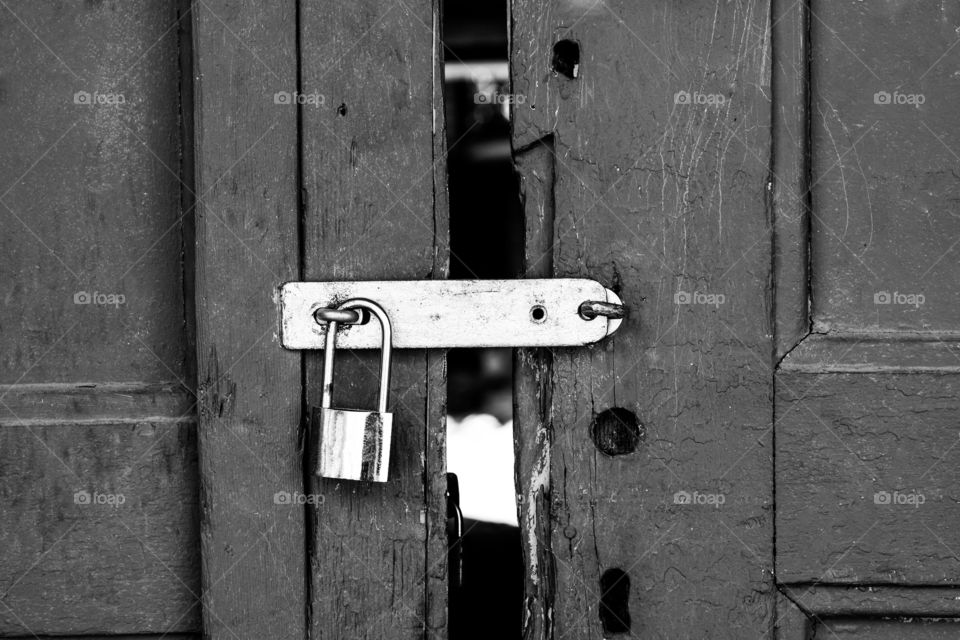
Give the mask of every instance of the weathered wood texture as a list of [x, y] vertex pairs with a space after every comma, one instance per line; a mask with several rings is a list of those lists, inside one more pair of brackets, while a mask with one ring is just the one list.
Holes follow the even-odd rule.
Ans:
[[182, 374], [185, 359], [192, 356], [184, 340], [178, 169], [179, 141], [177, 96], [179, 77], [176, 1], [139, 1], [55, 4], [13, 0], [0, 8], [0, 73], [3, 79], [2, 120], [5, 137], [0, 162], [0, 217], [4, 226], [0, 247], [4, 292], [0, 320], [6, 338], [0, 347], [0, 382], [166, 381]]
[[918, 374], [817, 374], [782, 372], [777, 377], [776, 419], [777, 427], [777, 577], [780, 582], [960, 584], [960, 560], [955, 553], [960, 485], [954, 455], [960, 448], [960, 433], [957, 428], [960, 384], [956, 375]]
[[[864, 3], [857, 0], [814, 0], [811, 9], [812, 93], [811, 134], [812, 232], [811, 236], [814, 320], [816, 331], [901, 330], [957, 330], [956, 310], [960, 304], [960, 264], [956, 242], [960, 227], [960, 188], [955, 169], [960, 151], [960, 111], [955, 107], [960, 83], [955, 71], [960, 63], [960, 48], [955, 46], [960, 22], [960, 6], [955, 3], [917, 2]], [[925, 300], [917, 305], [904, 296], [923, 295]], [[887, 294], [889, 302], [874, 299]]]
[[[722, 5], [706, 2], [588, 3], [521, 0], [513, 4], [512, 65], [513, 91], [526, 99], [515, 110], [513, 145], [518, 150], [552, 141], [554, 147], [552, 275], [591, 277], [619, 292], [633, 313], [613, 338], [594, 347], [553, 351], [551, 371], [527, 370], [533, 379], [519, 382], [519, 390], [537, 389], [538, 395], [521, 401], [518, 489], [526, 501], [522, 522], [528, 570], [537, 570], [528, 582], [526, 637], [600, 637], [626, 628], [643, 637], [757, 637], [772, 628], [774, 607], [772, 587], [771, 304], [766, 288], [771, 277], [771, 232], [767, 207], [770, 153], [770, 12], [765, 2]], [[599, 452], [590, 441], [591, 424], [603, 410], [618, 407], [635, 414], [643, 425], [637, 452], [613, 457]], [[533, 163], [521, 165], [527, 190], [544, 178]], [[676, 504], [684, 492], [714, 500], [714, 504]], [[550, 72], [556, 42], [567, 39], [558, 49], [557, 66], [574, 77]], [[538, 259], [546, 243], [534, 237], [528, 261]], [[614, 606], [600, 607], [600, 599], [627, 592]], [[570, 54], [575, 42], [579, 48], [578, 66]], [[552, 577], [542, 560], [555, 562]]]
[[[553, 621], [552, 610], [556, 589], [556, 564], [551, 550], [550, 491], [550, 461], [553, 432], [551, 421], [551, 349], [520, 349], [515, 352], [514, 369], [515, 483], [517, 489], [519, 518], [523, 532], [524, 587], [525, 595], [521, 624], [526, 638], [551, 638]], [[553, 271], [553, 225], [555, 206], [553, 190], [555, 163], [552, 140], [546, 139], [533, 145], [515, 158], [523, 198], [525, 222], [524, 255], [524, 277], [549, 277]]]
[[956, 625], [960, 620], [960, 607], [956, 590], [942, 588], [888, 587], [784, 586], [778, 598], [777, 640], [807, 640], [814, 637], [885, 638], [956, 638], [959, 630]]
[[861, 619], [827, 620], [815, 625], [812, 632], [819, 637], [828, 637], [840, 640], [955, 640], [960, 634], [960, 619], [921, 619], [907, 620], [877, 620]]
[[[447, 276], [448, 240], [437, 2], [422, 0], [395, 5], [368, 0], [346, 3], [301, 3], [301, 94], [318, 97], [302, 108], [304, 280], [434, 279]], [[390, 480], [385, 485], [314, 479], [313, 491], [324, 496], [311, 524], [312, 638], [369, 638], [444, 637], [446, 628], [445, 437], [445, 357], [411, 349], [394, 355], [390, 407], [394, 414]], [[333, 392], [334, 407], [374, 407], [378, 353], [340, 352]], [[322, 353], [306, 356], [306, 400], [311, 405], [321, 404]]]
[[777, 600], [776, 619], [774, 623], [774, 630], [773, 639], [778, 640], [810, 640], [809, 631], [811, 620], [804, 612], [783, 593], [777, 593]]
[[80, 636], [57, 636], [57, 640], [195, 640], [200, 638], [201, 636], [193, 634], [170, 634], [165, 633], [161, 634], [114, 635], [102, 636], [103, 635], [92, 636], [88, 635]]
[[774, 230], [773, 254], [775, 274], [774, 299], [776, 356], [780, 358], [797, 344], [810, 330], [808, 276], [808, 242], [810, 226], [808, 185], [809, 175], [808, 149], [809, 140], [808, 102], [809, 98], [808, 1], [772, 0], [772, 83], [771, 96], [773, 101], [771, 182]]
[[197, 245], [197, 340], [200, 417], [199, 446], [202, 492], [201, 503], [205, 634], [211, 638], [305, 638], [305, 515], [303, 503], [281, 497], [304, 492], [300, 445], [301, 407], [301, 357], [279, 347], [276, 300], [279, 283], [299, 278], [297, 126], [297, 107], [276, 98], [278, 92], [294, 92], [297, 85], [296, 2], [266, 3], [250, 1], [205, 0], [193, 6], [196, 83]]
[[960, 602], [957, 598], [957, 590], [950, 588], [926, 587], [864, 586], [853, 587], [841, 586], [800, 585], [782, 587], [783, 593], [810, 615], [821, 617], [889, 617], [900, 616], [960, 617]]
[[0, 430], [0, 497], [4, 512], [0, 523], [0, 594], [0, 634], [27, 635], [134, 633], [161, 633], [200, 629], [195, 424], [146, 421], [135, 424], [114, 424], [47, 426], [3, 426]]
[[855, 334], [810, 335], [779, 364], [779, 372], [818, 373], [960, 373], [960, 343], [956, 337], [934, 333], [900, 335], [859, 333]]
[[0, 322], [5, 339], [0, 347], [0, 605], [0, 634], [14, 636], [182, 632], [199, 630], [196, 454], [190, 367], [193, 350], [183, 293], [185, 285], [182, 246], [189, 231], [180, 218], [182, 157], [179, 109], [181, 30], [185, 2], [143, 0], [84, 3], [36, 3], [17, 0], [0, 6], [0, 126], [6, 135], [0, 159], [0, 270], [5, 293]]
[[[776, 384], [777, 579], [782, 582], [933, 584], [960, 585], [960, 561], [951, 547], [958, 520], [954, 511], [960, 480], [950, 459], [956, 446], [957, 378], [960, 369], [955, 312], [960, 300], [956, 286], [957, 186], [949, 167], [956, 164], [958, 117], [955, 102], [956, 34], [960, 21], [958, 6], [813, 1], [809, 8], [810, 92], [811, 290], [814, 332], [782, 361]], [[796, 270], [777, 287], [801, 286], [805, 274]]]

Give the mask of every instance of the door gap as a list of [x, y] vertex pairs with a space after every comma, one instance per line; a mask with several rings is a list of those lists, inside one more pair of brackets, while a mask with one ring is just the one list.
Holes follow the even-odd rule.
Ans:
[[[522, 273], [524, 226], [519, 183], [513, 164], [510, 142], [507, 24], [508, 3], [467, 3], [450, 1], [443, 5], [444, 85], [448, 154], [447, 162], [450, 211], [450, 279], [515, 279]], [[450, 591], [449, 638], [456, 640], [475, 638], [520, 638], [524, 581], [514, 479], [513, 430], [513, 353], [510, 348], [458, 349], [448, 351], [448, 470], [458, 476], [463, 523], [462, 558], [462, 585]]]

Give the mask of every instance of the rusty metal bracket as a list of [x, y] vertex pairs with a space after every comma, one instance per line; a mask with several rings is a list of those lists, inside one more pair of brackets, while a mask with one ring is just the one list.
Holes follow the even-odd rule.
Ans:
[[380, 337], [378, 323], [369, 323], [363, 314], [353, 313], [348, 317], [335, 310], [339, 303], [350, 298], [362, 298], [374, 301], [386, 311], [393, 327], [394, 348], [517, 347], [555, 347], [588, 345], [614, 333], [626, 315], [626, 308], [618, 295], [597, 282], [586, 279], [533, 279], [529, 280], [447, 280], [336, 282], [288, 282], [280, 288], [280, 312], [281, 344], [288, 349], [324, 349], [327, 321], [332, 319], [338, 323], [337, 346], [346, 349], [380, 348]]

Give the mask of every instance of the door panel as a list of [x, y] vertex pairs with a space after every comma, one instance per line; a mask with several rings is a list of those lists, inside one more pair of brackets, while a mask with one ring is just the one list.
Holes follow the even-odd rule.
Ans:
[[[437, 3], [429, 0], [393, 4], [369, 0], [344, 3], [310, 2], [300, 4], [301, 93], [320, 96], [323, 105], [302, 107], [303, 277], [308, 280], [374, 280], [446, 278], [449, 263], [445, 155]], [[311, 634], [317, 638], [372, 638], [445, 637], [447, 600], [446, 577], [445, 434], [445, 352], [406, 349], [393, 352], [390, 405], [393, 415], [393, 444], [387, 485], [309, 478], [312, 491], [323, 498], [310, 516]], [[333, 396], [334, 407], [373, 407], [379, 382], [379, 353], [338, 351]], [[318, 407], [321, 401], [323, 352], [305, 354], [306, 403]]]
[[156, 634], [199, 631], [199, 576], [198, 495], [191, 303], [188, 299], [190, 226], [181, 216], [186, 154], [181, 143], [180, 98], [184, 83], [181, 65], [185, 3], [164, 0], [85, 3], [42, 3], [10, 0], [0, 7], [0, 221], [0, 277], [4, 290], [0, 316], [0, 596], [0, 635], [22, 637], [63, 635]]
[[528, 576], [525, 637], [602, 637], [621, 632], [649, 638], [750, 637], [772, 623], [772, 333], [769, 295], [771, 233], [766, 202], [770, 152], [770, 70], [769, 9], [761, 2], [722, 6], [707, 2], [589, 3], [524, 0], [513, 3], [514, 149], [523, 177], [528, 219], [526, 275], [591, 277], [616, 290], [631, 308], [631, 316], [611, 339], [587, 349], [558, 349], [521, 355], [518, 371], [518, 488]]
[[956, 30], [960, 23], [960, 5], [954, 2], [895, 2], [865, 3], [854, 0], [814, 0], [811, 7], [811, 193], [813, 214], [811, 225], [814, 331], [959, 331], [955, 310], [960, 306], [960, 264], [954, 252], [960, 224], [960, 185], [956, 173], [960, 125], [960, 111], [955, 107], [960, 81], [955, 72], [960, 61]]
[[949, 458], [958, 441], [957, 417], [960, 380], [956, 375], [927, 374], [849, 373], [814, 374], [792, 371], [789, 359], [781, 368], [778, 378], [777, 494], [778, 498], [777, 578], [785, 582], [960, 584], [960, 565], [951, 550], [956, 536], [958, 487], [955, 466]]
[[957, 638], [960, 633], [960, 609], [954, 589], [911, 587], [863, 587], [814, 586], [810, 587], [781, 587], [778, 597], [778, 617], [776, 623], [776, 637], [781, 640], [808, 640], [814, 637], [924, 639]]
[[929, 620], [918, 619], [914, 620], [836, 620], [826, 621], [814, 627], [814, 633], [826, 634], [839, 640], [954, 640], [960, 633], [960, 621], [935, 619]]
[[[799, 144], [780, 152], [788, 158], [781, 166], [804, 166], [800, 180], [777, 174], [777, 222], [776, 289], [800, 292], [809, 300], [809, 334], [783, 344], [775, 397], [777, 579], [782, 589], [817, 629], [844, 637], [957, 637], [955, 621], [931, 618], [956, 618], [957, 590], [931, 590], [932, 585], [960, 585], [960, 559], [955, 551], [960, 483], [953, 457], [960, 443], [957, 421], [960, 375], [956, 245], [960, 235], [955, 172], [959, 122], [954, 104], [960, 10], [955, 3], [812, 1], [795, 22], [806, 36], [792, 40], [792, 52], [810, 50], [810, 66], [794, 66], [786, 79], [787, 100], [808, 109], [808, 131]], [[872, 600], [866, 609], [837, 606], [853, 593], [840, 585], [855, 585]], [[777, 334], [790, 336], [791, 319], [777, 313]], [[809, 269], [792, 259], [809, 242]], [[812, 600], [801, 585], [820, 584]], [[900, 591], [864, 586], [900, 585]]]
[[304, 638], [306, 629], [305, 504], [295, 499], [284, 500], [277, 496], [303, 494], [301, 411], [302, 395], [301, 356], [279, 345], [275, 293], [279, 283], [299, 278], [298, 143], [296, 107], [276, 98], [277, 93], [297, 88], [296, 8], [292, 2], [273, 4], [205, 0], [194, 7], [195, 71], [199, 80], [196, 103], [197, 211], [197, 349], [198, 371], [204, 633], [211, 638]]

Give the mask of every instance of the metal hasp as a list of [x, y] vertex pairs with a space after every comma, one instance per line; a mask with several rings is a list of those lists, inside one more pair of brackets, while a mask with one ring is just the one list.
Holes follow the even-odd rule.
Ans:
[[[353, 298], [373, 299], [389, 315], [393, 329], [393, 347], [398, 348], [508, 347], [557, 347], [590, 345], [615, 332], [623, 321], [625, 309], [619, 296], [596, 281], [585, 279], [533, 279], [529, 280], [444, 280], [332, 282], [288, 282], [280, 289], [281, 343], [287, 349], [324, 349], [327, 324], [314, 317], [318, 310], [335, 310], [343, 301]], [[378, 323], [348, 324], [345, 316], [338, 325], [337, 347], [347, 349], [380, 348], [381, 338]]]

